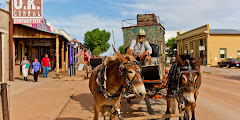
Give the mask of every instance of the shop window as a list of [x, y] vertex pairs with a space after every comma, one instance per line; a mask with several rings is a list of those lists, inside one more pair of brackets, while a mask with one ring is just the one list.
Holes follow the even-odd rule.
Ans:
[[220, 59], [225, 59], [226, 58], [227, 48], [220, 48]]
[[185, 50], [184, 53], [187, 54], [188, 54], [188, 46], [185, 46]]

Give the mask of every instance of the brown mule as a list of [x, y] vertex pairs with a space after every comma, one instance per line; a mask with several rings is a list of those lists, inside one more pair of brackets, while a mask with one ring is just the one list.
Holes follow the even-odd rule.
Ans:
[[[98, 83], [98, 75], [103, 64], [98, 66], [94, 69], [90, 78], [89, 85], [90, 90], [93, 95], [94, 99], [94, 120], [98, 120], [98, 116], [100, 109], [101, 108], [102, 108], [102, 112], [105, 120], [107, 116], [107, 106], [111, 106], [112, 110], [111, 110], [110, 114], [111, 119], [118, 120], [119, 118], [118, 114], [119, 112], [121, 96], [123, 93], [125, 89], [122, 89], [122, 86], [129, 87], [130, 87], [132, 91], [136, 94], [137, 98], [141, 99], [145, 98], [146, 92], [144, 84], [140, 74], [140, 67], [133, 63], [136, 63], [136, 61], [132, 56], [128, 55], [125, 57], [119, 53], [114, 49], [115, 52], [117, 56], [113, 57], [109, 57], [105, 59], [104, 64], [106, 67], [106, 88], [104, 88], [105, 92], [109, 98], [110, 99], [107, 99], [106, 95], [104, 96], [103, 90], [102, 92]], [[110, 98], [110, 97], [114, 95], [115, 95], [115, 98]], [[115, 106], [117, 110], [114, 109]]]
[[[187, 58], [186, 60], [182, 60], [182, 59], [178, 54], [176, 55], [177, 63], [173, 64], [171, 70], [170, 68], [168, 79], [169, 81], [167, 95], [167, 110], [166, 114], [175, 114], [175, 109], [174, 111], [175, 105], [175, 99], [177, 99], [179, 112], [181, 114], [184, 110], [185, 112], [183, 119], [185, 120], [189, 120], [190, 118], [190, 110], [192, 114], [192, 120], [195, 120], [195, 112], [196, 102], [198, 94], [198, 91], [201, 85], [201, 81], [200, 64], [201, 64], [203, 59], [202, 57], [197, 60], [193, 58]], [[181, 116], [179, 119], [182, 120]], [[170, 119], [165, 119], [168, 120]]]

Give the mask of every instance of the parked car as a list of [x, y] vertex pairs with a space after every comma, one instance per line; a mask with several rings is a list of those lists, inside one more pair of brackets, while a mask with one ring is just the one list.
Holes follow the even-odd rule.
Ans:
[[225, 67], [229, 68], [234, 67], [240, 67], [240, 60], [239, 60], [235, 58], [229, 58], [225, 59], [220, 62], [218, 62], [218, 67]]

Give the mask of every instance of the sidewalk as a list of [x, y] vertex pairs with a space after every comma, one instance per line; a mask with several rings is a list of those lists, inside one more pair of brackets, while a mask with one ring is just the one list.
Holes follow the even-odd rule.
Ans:
[[[86, 81], [88, 79], [84, 79], [85, 73], [86, 72], [81, 72], [77, 71], [77, 75], [75, 76], [68, 76], [64, 77], [59, 80], [58, 79], [54, 79], [54, 73], [50, 73], [48, 77], [49, 78], [42, 78], [42, 76], [39, 77], [39, 82], [37, 83], [33, 82], [33, 76], [31, 75], [28, 76], [29, 81], [24, 81], [23, 79], [19, 78], [12, 82], [7, 83], [11, 86], [9, 87], [8, 88], [8, 93], [10, 97], [10, 119], [13, 120], [53, 120], [57, 118], [61, 112], [64, 107], [70, 99], [70, 98], [75, 91], [77, 91], [81, 90], [81, 86], [80, 88], [79, 85], [82, 81]], [[2, 119], [1, 117], [0, 120]]]

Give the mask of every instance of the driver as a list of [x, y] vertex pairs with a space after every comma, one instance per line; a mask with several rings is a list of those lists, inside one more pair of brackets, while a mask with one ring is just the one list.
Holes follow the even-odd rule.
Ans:
[[140, 28], [140, 30], [136, 40], [135, 39], [131, 41], [130, 50], [134, 51], [134, 55], [135, 55], [137, 61], [140, 61], [142, 65], [146, 65], [148, 63], [149, 66], [151, 63], [151, 58], [150, 54], [152, 54], [152, 49], [148, 41], [146, 41], [145, 36], [145, 32], [144, 30]]

